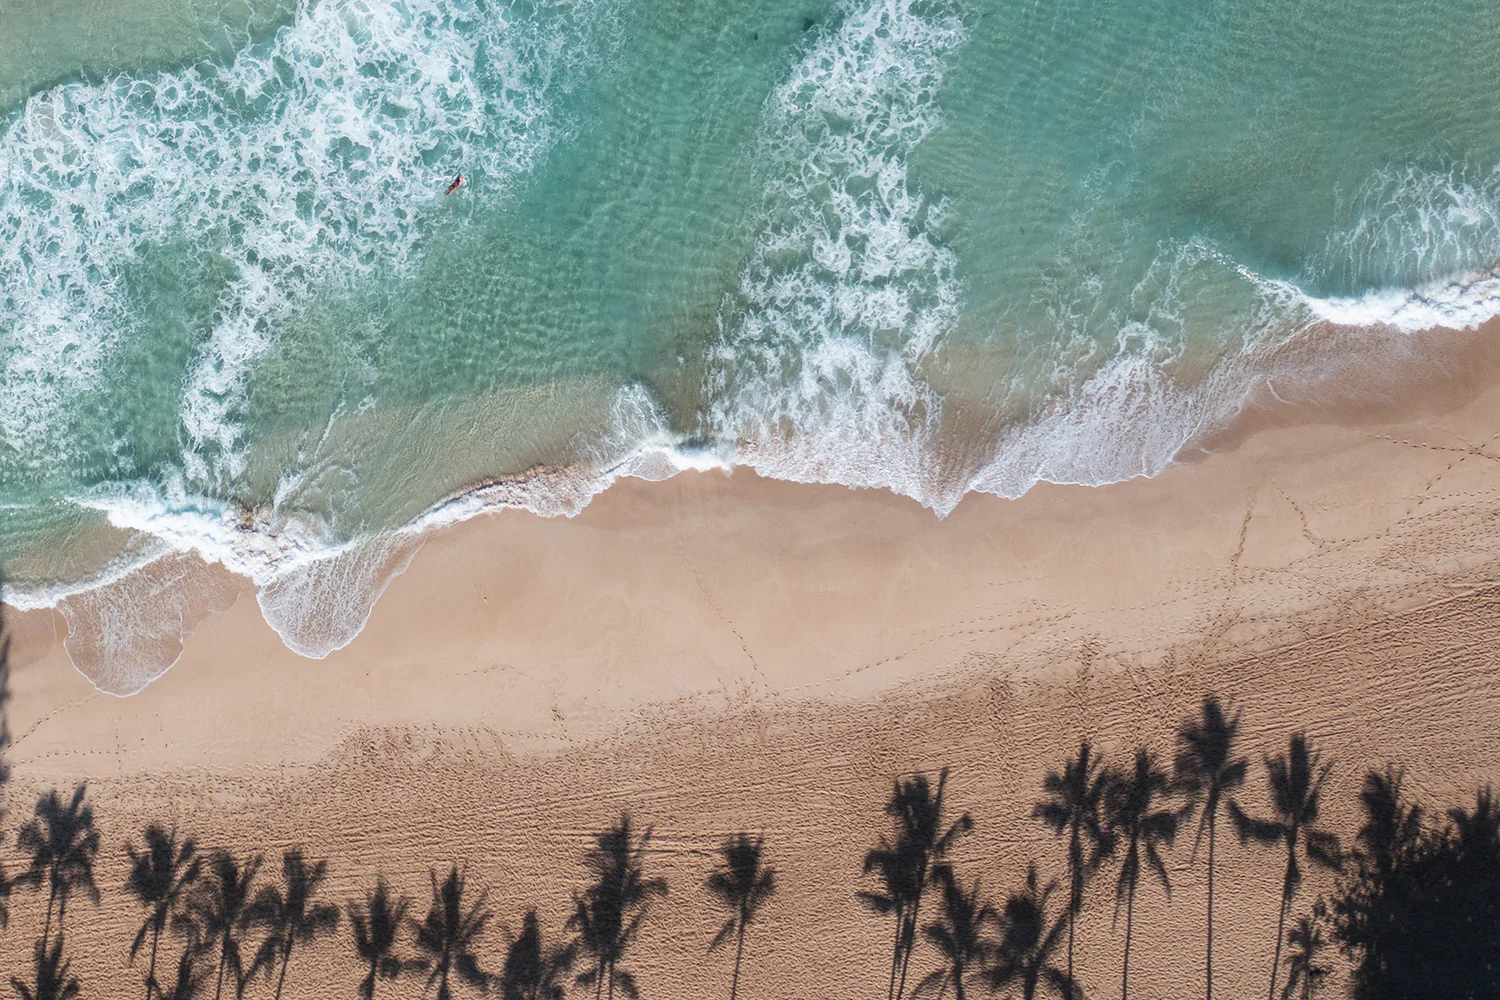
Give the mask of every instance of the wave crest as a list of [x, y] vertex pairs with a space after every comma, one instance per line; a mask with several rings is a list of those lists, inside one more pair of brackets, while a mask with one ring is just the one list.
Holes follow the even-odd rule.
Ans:
[[943, 402], [918, 372], [958, 317], [960, 298], [956, 254], [939, 238], [944, 204], [926, 197], [910, 182], [908, 157], [942, 120], [937, 100], [947, 62], [967, 37], [959, 13], [950, 3], [880, 2], [852, 5], [837, 26], [826, 31], [765, 104], [760, 143], [773, 172], [764, 191], [768, 218], [734, 296], [720, 310], [720, 339], [711, 356], [704, 394], [712, 399], [709, 437], [736, 444], [734, 460], [777, 478], [885, 487], [927, 499], [934, 471], [922, 457], [941, 422]]

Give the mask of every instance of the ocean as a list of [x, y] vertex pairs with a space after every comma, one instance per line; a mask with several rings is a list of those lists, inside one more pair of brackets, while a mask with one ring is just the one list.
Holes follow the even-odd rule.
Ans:
[[1015, 498], [1040, 482], [1103, 484], [1156, 473], [1236, 420], [1257, 395], [1346, 391], [1358, 366], [1421, 366], [1429, 327], [1471, 330], [1500, 311], [1500, 18], [1476, 0], [1052, 0], [535, 0], [108, 0], [22, 1], [0, 8], [0, 554], [11, 604], [87, 614], [138, 689], [176, 655], [126, 635], [181, 632], [194, 587], [167, 570], [188, 555], [253, 579], [267, 620], [295, 650], [316, 658], [349, 643], [423, 531], [503, 506], [571, 516], [620, 477], [739, 465], [782, 479], [894, 490], [945, 514], [972, 490]]

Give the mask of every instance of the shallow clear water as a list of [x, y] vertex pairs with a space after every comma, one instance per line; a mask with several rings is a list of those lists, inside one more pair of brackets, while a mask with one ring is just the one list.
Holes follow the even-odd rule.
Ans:
[[[1180, 448], [1230, 419], [1290, 338], [1316, 336], [1321, 321], [1374, 329], [1470, 326], [1500, 310], [1499, 23], [1480, 2], [1089, 0], [778, 0], [753, 6], [669, 0], [513, 3], [358, 0], [170, 5], [144, 0], [58, 11], [28, 1], [0, 13], [0, 552], [24, 602], [47, 602], [95, 575], [189, 549], [284, 591], [303, 576], [403, 532], [501, 502], [569, 513], [622, 472], [661, 476], [687, 464], [742, 463], [779, 477], [894, 488], [945, 512], [969, 489], [1017, 496], [1039, 480], [1098, 483], [1161, 471]], [[277, 627], [308, 653], [346, 642], [364, 613], [299, 641], [295, 614]], [[528, 473], [497, 495], [441, 505], [469, 485]]]

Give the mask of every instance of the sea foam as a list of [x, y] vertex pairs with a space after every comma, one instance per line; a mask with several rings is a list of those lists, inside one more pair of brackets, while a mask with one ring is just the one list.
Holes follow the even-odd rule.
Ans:
[[[441, 188], [461, 165], [470, 185], [496, 200], [566, 131], [548, 100], [557, 75], [587, 54], [561, 28], [580, 11], [560, 6], [532, 12], [530, 22], [479, 0], [327, 0], [300, 5], [292, 22], [222, 65], [203, 63], [181, 70], [63, 84], [29, 98], [0, 131], [0, 399], [0, 467], [18, 475], [68, 467], [71, 404], [94, 388], [131, 322], [122, 297], [121, 272], [146, 247], [184, 239], [229, 268], [210, 327], [183, 382], [179, 410], [182, 444], [178, 462], [147, 479], [106, 483], [69, 499], [144, 537], [89, 579], [6, 593], [20, 607], [65, 605], [68, 597], [109, 588], [176, 553], [192, 553], [253, 581], [268, 620], [298, 652], [317, 657], [348, 643], [411, 546], [408, 536], [348, 539], [301, 513], [257, 522], [223, 499], [246, 470], [245, 378], [285, 324], [319, 292], [336, 294], [352, 280], [408, 275], [419, 260], [430, 214], [442, 208]], [[147, 596], [168, 635], [186, 597], [163, 586]], [[144, 662], [135, 676], [153, 676], [165, 665]]]
[[1302, 296], [1306, 307], [1319, 318], [1338, 325], [1357, 326], [1387, 325], [1408, 333], [1438, 328], [1454, 330], [1472, 330], [1500, 314], [1500, 271], [1488, 271], [1469, 275], [1462, 279], [1411, 290], [1395, 289], [1371, 291], [1355, 297], [1330, 297]]
[[[0, 433], [25, 464], [66, 460], [68, 404], [96, 384], [129, 319], [118, 298], [119, 267], [141, 248], [187, 234], [223, 256], [231, 272], [181, 388], [182, 455], [172, 468], [87, 489], [69, 499], [133, 534], [132, 547], [91, 579], [6, 595], [22, 607], [62, 605], [74, 628], [102, 630], [110, 673], [80, 665], [105, 691], [133, 692], [168, 666], [196, 617], [188, 556], [249, 580], [265, 618], [294, 652], [320, 658], [348, 644], [430, 530], [512, 507], [547, 516], [573, 516], [623, 475], [660, 480], [684, 470], [750, 468], [779, 479], [892, 489], [946, 514], [971, 490], [1015, 498], [1042, 481], [1099, 485], [1162, 472], [1186, 449], [1234, 421], [1258, 390], [1282, 379], [1317, 385], [1365, 348], [1402, 356], [1403, 335], [1433, 327], [1471, 329], [1500, 313], [1500, 172], [1458, 169], [1379, 171], [1342, 203], [1342, 221], [1302, 275], [1262, 275], [1205, 238], [1163, 242], [1134, 289], [1142, 304], [1099, 342], [1069, 325], [1091, 309], [1089, 275], [1070, 271], [1047, 314], [1064, 346], [1041, 391], [1015, 419], [986, 425], [953, 457], [958, 394], [936, 390], [931, 376], [959, 326], [965, 295], [947, 199], [913, 180], [914, 154], [943, 124], [944, 79], [970, 36], [958, 5], [938, 0], [851, 0], [806, 38], [759, 114], [759, 229], [732, 291], [721, 300], [702, 385], [706, 413], [691, 434], [676, 429], [645, 384], [632, 380], [616, 392], [608, 420], [568, 463], [477, 485], [435, 503], [403, 527], [352, 536], [295, 505], [295, 473], [283, 478], [269, 507], [246, 511], [227, 498], [246, 467], [245, 377], [287, 321], [321, 291], [409, 274], [420, 262], [441, 183], [460, 161], [487, 193], [501, 198], [567, 131], [550, 98], [571, 52], [564, 38], [483, 4], [333, 0], [301, 7], [292, 23], [223, 66], [60, 86], [30, 99], [0, 137], [0, 329], [7, 332]], [[1237, 302], [1206, 373], [1182, 380], [1191, 304], [1214, 294]], [[133, 615], [70, 599], [129, 589]]]
[[415, 264], [427, 219], [458, 164], [493, 197], [533, 165], [559, 132], [546, 97], [561, 46], [538, 27], [510, 23], [501, 10], [474, 2], [327, 0], [300, 7], [292, 23], [222, 66], [204, 63], [178, 72], [65, 84], [29, 98], [0, 135], [0, 330], [6, 331], [0, 432], [26, 464], [66, 463], [67, 404], [96, 383], [128, 320], [120, 296], [120, 272], [144, 246], [183, 237], [224, 260], [231, 272], [182, 393], [183, 472], [200, 489], [222, 488], [244, 471], [243, 392], [248, 366], [272, 344], [277, 329], [319, 289], [334, 290], [357, 275], [401, 275]]
[[[967, 36], [955, 5], [878, 0], [850, 5], [837, 25], [824, 31], [765, 104], [760, 143], [771, 172], [764, 196], [768, 221], [734, 295], [720, 308], [720, 341], [712, 352], [704, 393], [714, 399], [710, 436], [736, 445], [735, 461], [777, 478], [884, 488], [927, 499], [933, 477], [925, 459], [944, 404], [917, 372], [957, 318], [961, 296], [954, 253], [937, 234], [945, 206], [924, 196], [909, 179], [909, 156], [942, 120], [937, 98], [947, 63]], [[956, 498], [933, 501], [946, 509]]]

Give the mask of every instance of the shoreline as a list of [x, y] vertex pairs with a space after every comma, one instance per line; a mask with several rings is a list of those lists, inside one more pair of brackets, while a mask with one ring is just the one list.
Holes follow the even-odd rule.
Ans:
[[[297, 844], [330, 861], [329, 897], [354, 899], [378, 872], [420, 897], [429, 867], [460, 863], [494, 891], [498, 918], [514, 928], [525, 902], [557, 933], [588, 835], [626, 808], [657, 831], [653, 858], [673, 890], [643, 931], [638, 962], [651, 972], [650, 996], [692, 998], [719, 989], [723, 970], [700, 955], [715, 928], [701, 896], [701, 869], [726, 830], [762, 830], [787, 886], [747, 956], [759, 992], [771, 997], [871, 995], [884, 981], [889, 929], [857, 907], [861, 864], [894, 774], [952, 766], [954, 802], [977, 820], [955, 863], [995, 893], [1011, 890], [1033, 857], [1056, 875], [1064, 848], [1028, 816], [1042, 775], [1087, 738], [1113, 763], [1138, 744], [1170, 756], [1174, 727], [1204, 693], [1217, 693], [1246, 711], [1247, 806], [1265, 810], [1262, 756], [1283, 750], [1288, 731], [1303, 728], [1334, 763], [1324, 821], [1349, 840], [1360, 774], [1389, 760], [1408, 765], [1413, 788], [1433, 807], [1472, 801], [1473, 788], [1500, 775], [1500, 532], [1500, 385], [1474, 383], [1387, 422], [1312, 411], [1300, 424], [1271, 419], [1226, 447], [1155, 476], [1102, 487], [1041, 485], [1017, 501], [970, 495], [946, 519], [888, 492], [766, 481], [749, 472], [688, 472], [660, 482], [624, 478], [569, 520], [507, 510], [431, 533], [349, 646], [318, 662], [295, 656], [265, 622], [248, 588], [221, 578], [233, 605], [202, 618], [173, 669], [129, 699], [100, 694], [69, 662], [56, 610], [7, 615], [13, 634], [9, 816], [24, 816], [29, 793], [86, 779], [104, 834], [98, 882], [109, 890], [124, 879], [119, 847], [152, 819], [178, 825], [208, 845], [272, 853]], [[1221, 842], [1218, 976], [1226, 997], [1262, 991], [1277, 912], [1267, 854]], [[1141, 995], [1180, 995], [1198, 974], [1201, 925], [1202, 870], [1181, 842], [1168, 858], [1174, 898], [1144, 890], [1132, 966]], [[115, 891], [69, 931], [75, 972], [88, 983], [139, 982], [122, 953], [139, 917]], [[1092, 994], [1117, 984], [1119, 942], [1104, 878], [1079, 924], [1080, 981]], [[341, 934], [287, 985], [308, 996], [343, 995], [348, 942]], [[29, 896], [12, 899], [12, 926], [35, 915]], [[1311, 873], [1299, 907], [1331, 883]]]
[[[49, 585], [52, 601], [22, 600], [17, 611], [62, 610], [74, 626], [69, 649], [80, 648], [74, 664], [105, 693], [132, 696], [171, 668], [198, 620], [221, 611], [242, 590], [259, 591], [266, 619], [295, 653], [317, 660], [350, 643], [363, 628], [376, 602], [410, 557], [428, 541], [469, 521], [510, 511], [571, 520], [626, 481], [654, 481], [708, 472], [761, 478], [753, 448], [736, 461], [665, 444], [641, 447], [608, 468], [533, 466], [513, 475], [481, 480], [438, 499], [403, 526], [318, 558], [309, 546], [305, 526], [293, 523], [277, 531], [263, 508], [224, 512], [224, 527], [265, 558], [311, 568], [305, 579], [297, 571], [258, 587], [219, 541], [197, 536], [193, 527], [161, 523], [154, 538], [146, 510], [123, 511], [125, 521], [99, 530], [116, 533], [139, 521], [142, 552], [131, 566], [109, 564], [76, 585]], [[1108, 490], [1234, 451], [1262, 431], [1326, 425], [1357, 429], [1386, 425], [1395, 427], [1444, 417], [1469, 405], [1491, 387], [1500, 385], [1500, 318], [1472, 330], [1431, 330], [1416, 334], [1389, 328], [1312, 327], [1267, 355], [1278, 374], [1259, 377], [1244, 389], [1233, 421], [1201, 430], [1185, 440], [1160, 472], [1143, 471], [1112, 482], [1081, 484], [1040, 481], [1018, 497], [989, 493], [976, 483], [988, 477], [975, 473], [959, 502], [972, 506], [996, 500], [1024, 502], [1027, 494], [1056, 487]], [[158, 632], [145, 647], [124, 647], [98, 623], [134, 594], [164, 595], [163, 577], [179, 581], [150, 626]], [[932, 507], [935, 501], [877, 488], [793, 480], [778, 480], [794, 487], [869, 490], [899, 503], [911, 500], [944, 520], [952, 511]], [[330, 577], [335, 585], [353, 581], [364, 589], [337, 609], [335, 600], [298, 608], [296, 597], [325, 591]], [[103, 661], [104, 648], [118, 660], [133, 657], [142, 662], [127, 674]], [[308, 620], [327, 622], [328, 635], [310, 637], [300, 630]], [[295, 596], [273, 610], [268, 600], [285, 588]], [[1341, 350], [1328, 352], [1329, 342], [1341, 342]]]
[[[1100, 486], [1041, 484], [1014, 501], [972, 492], [944, 519], [907, 497], [877, 490], [761, 479], [752, 469], [684, 471], [659, 482], [623, 476], [570, 517], [544, 517], [492, 503], [392, 547], [385, 558], [402, 563], [352, 644], [318, 661], [266, 643], [277, 636], [255, 607], [253, 583], [189, 554], [158, 559], [173, 582], [146, 581], [145, 588], [192, 587], [196, 604], [184, 610], [182, 657], [132, 698], [246, 641], [280, 671], [347, 673], [349, 660], [372, 661], [388, 672], [417, 645], [408, 637], [420, 620], [434, 645], [475, 658], [519, 656], [518, 676], [537, 675], [531, 697], [569, 670], [534, 664], [567, 662], [597, 681], [565, 639], [545, 634], [561, 608], [606, 619], [601, 628], [639, 626], [640, 603], [656, 603], [659, 635], [639, 627], [605, 661], [645, 662], [668, 650], [673, 676], [634, 695], [590, 701], [587, 683], [565, 695], [590, 719], [684, 698], [731, 706], [741, 698], [869, 699], [914, 677], [941, 680], [968, 658], [1068, 663], [1083, 645], [1152, 662], [1211, 626], [1246, 650], [1332, 623], [1351, 605], [1390, 613], [1500, 574], [1500, 549], [1467, 529], [1483, 514], [1468, 497], [1500, 502], [1484, 468], [1500, 456], [1500, 321], [1453, 340], [1425, 379], [1394, 377], [1340, 408], [1304, 405], [1294, 398], [1249, 399], [1240, 425], [1203, 441], [1163, 473]], [[19, 661], [108, 662], [109, 649], [82, 649], [56, 609], [10, 612]], [[1446, 532], [1463, 536], [1440, 558], [1395, 568], [1381, 547], [1417, 546]], [[547, 712], [514, 713], [505, 729], [545, 744], [568, 738]], [[436, 511], [557, 472], [535, 468], [512, 480], [481, 483], [429, 508]], [[1153, 625], [1124, 594], [1161, 593], [1172, 610]], [[707, 685], [681, 660], [695, 642], [723, 676]], [[481, 552], [524, 561], [532, 588], [474, 557]], [[1304, 599], [1278, 597], [1267, 583], [1277, 575], [1299, 579]], [[477, 603], [433, 598], [458, 579], [480, 595]], [[818, 650], [828, 668], [807, 672], [797, 642]], [[1228, 590], [1241, 605], [1230, 628], [1217, 604]], [[539, 611], [506, 644], [521, 607]], [[843, 627], [864, 640], [818, 639]], [[770, 670], [751, 653], [751, 645], [770, 651]], [[1054, 620], [1046, 642], [1026, 633]], [[896, 570], [902, 583], [881, 586], [879, 575]], [[972, 636], [1011, 636], [994, 647]], [[1116, 573], [1112, 582], [1080, 566]], [[1340, 586], [1350, 573], [1365, 584]], [[1001, 599], [976, 599], [976, 587]]]

